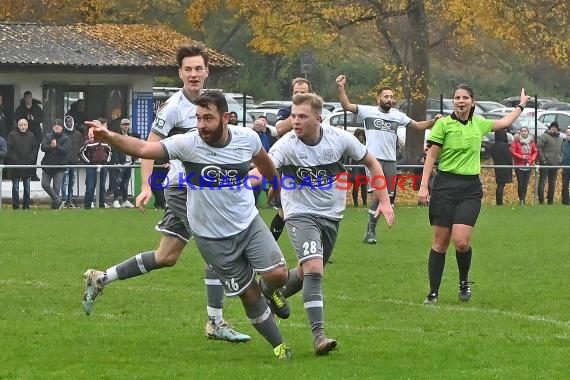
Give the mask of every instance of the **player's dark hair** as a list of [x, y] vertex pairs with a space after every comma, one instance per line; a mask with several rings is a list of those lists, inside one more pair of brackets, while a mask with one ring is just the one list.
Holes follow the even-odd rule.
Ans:
[[207, 49], [204, 44], [197, 42], [190, 45], [183, 45], [178, 47], [176, 51], [176, 60], [179, 68], [183, 67], [182, 66], [182, 62], [184, 58], [189, 57], [202, 56], [206, 67], [208, 67], [209, 63], [209, 55]]
[[383, 87], [379, 88], [376, 94], [378, 96], [380, 96], [382, 92], [386, 90], [389, 90], [393, 92], [395, 91], [390, 87], [386, 86]]
[[201, 96], [195, 102], [197, 106], [205, 108], [210, 108], [211, 105], [215, 105], [221, 116], [228, 111], [228, 106], [227, 101], [223, 93], [219, 91], [213, 90], [209, 90], [204, 92], [203, 92]]

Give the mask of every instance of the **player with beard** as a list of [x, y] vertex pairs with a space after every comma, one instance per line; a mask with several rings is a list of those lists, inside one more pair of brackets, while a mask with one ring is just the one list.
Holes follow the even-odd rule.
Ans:
[[[279, 359], [288, 359], [292, 356], [289, 347], [285, 344], [256, 279], [257, 272], [264, 281], [267, 298], [288, 280], [288, 269], [281, 251], [261, 217], [256, 207], [248, 173], [251, 163], [267, 178], [276, 178], [277, 171], [273, 163], [263, 148], [256, 132], [251, 129], [230, 125], [227, 101], [220, 91], [207, 91], [196, 100], [197, 131], [174, 136], [159, 142], [150, 142], [111, 132], [95, 123], [86, 122], [91, 127], [90, 132], [95, 138], [109, 143], [128, 154], [149, 159], [164, 160], [178, 160], [183, 166], [187, 191], [187, 216], [194, 233], [196, 245], [206, 263], [212, 268], [222, 282], [227, 296], [240, 296], [246, 314], [254, 328], [272, 345], [275, 356]], [[280, 192], [279, 184], [275, 183], [275, 191]]]
[[[396, 165], [397, 130], [399, 126], [411, 127], [420, 130], [424, 130], [432, 127], [437, 119], [441, 118], [441, 115], [436, 115], [434, 119], [418, 122], [410, 118], [399, 110], [392, 108], [395, 102], [393, 89], [386, 87], [380, 88], [377, 92], [378, 107], [350, 103], [346, 93], [345, 86], [347, 79], [345, 75], [340, 75], [335, 79], [338, 87], [339, 99], [344, 110], [357, 114], [364, 120], [367, 150], [374, 155], [381, 165], [387, 182], [389, 195], [393, 204], [394, 189], [396, 185], [397, 170]], [[364, 242], [370, 244], [377, 244], [376, 227], [379, 218], [373, 215], [378, 206], [378, 200], [374, 199], [370, 204], [369, 208], [367, 232], [364, 238]]]
[[[171, 160], [165, 191], [167, 206], [162, 220], [154, 228], [163, 234], [158, 249], [140, 253], [121, 263], [111, 267], [104, 272], [93, 269], [86, 270], [86, 291], [84, 297], [84, 308], [87, 315], [91, 313], [95, 299], [105, 286], [116, 280], [123, 280], [144, 274], [156, 269], [175, 266], [192, 234], [191, 226], [188, 225], [186, 206], [186, 186], [179, 186], [179, 174], [185, 172], [181, 162], [177, 160]], [[202, 44], [189, 45], [177, 48], [176, 57], [179, 68], [178, 74], [184, 85], [182, 89], [172, 95], [158, 111], [147, 140], [156, 142], [175, 135], [186, 133], [197, 129], [196, 106], [195, 101], [200, 95], [209, 72], [208, 67], [209, 58], [205, 48]], [[222, 313], [224, 294], [222, 284], [214, 272], [206, 265], [204, 279], [207, 291], [207, 306], [208, 320], [205, 330], [206, 338], [236, 342], [244, 342], [250, 340], [249, 336], [236, 331], [232, 326], [223, 319]], [[144, 206], [152, 198], [153, 173], [154, 160], [142, 159], [141, 164], [142, 181], [141, 192], [136, 199], [136, 205], [144, 212]]]

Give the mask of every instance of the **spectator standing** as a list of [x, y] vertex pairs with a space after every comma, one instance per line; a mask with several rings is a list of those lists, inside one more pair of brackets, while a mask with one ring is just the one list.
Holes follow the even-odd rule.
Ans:
[[60, 196], [61, 186], [63, 179], [63, 175], [65, 171], [64, 165], [67, 165], [67, 153], [70, 147], [70, 142], [68, 136], [63, 133], [63, 121], [60, 119], [56, 119], [52, 127], [52, 132], [46, 134], [41, 144], [41, 149], [45, 154], [42, 160], [42, 165], [59, 165], [62, 167], [54, 168], [43, 168], [42, 179], [42, 187], [50, 197], [52, 201], [51, 209], [59, 209], [63, 204]]
[[[38, 100], [33, 98], [32, 93], [30, 90], [24, 92], [24, 96], [21, 100], [19, 106], [16, 108], [14, 116], [16, 120], [25, 119], [28, 121], [28, 129], [34, 134], [36, 145], [33, 165], [36, 164], [40, 145], [43, 137], [42, 126], [44, 115], [43, 111], [40, 105], [42, 103]], [[39, 181], [39, 177], [37, 175], [35, 169], [34, 170], [31, 180], [35, 181]]]
[[534, 166], [538, 155], [537, 147], [533, 137], [529, 132], [528, 128], [522, 127], [519, 132], [515, 137], [513, 144], [511, 146], [511, 150], [514, 165], [521, 166], [514, 169], [517, 180], [517, 191], [520, 205], [525, 205], [528, 186], [530, 178], [532, 172], [531, 167]]
[[[354, 207], [359, 207], [359, 192], [362, 199], [362, 205], [367, 208], [367, 187], [364, 185], [356, 181], [356, 178], [359, 177], [366, 176], [366, 168], [359, 166], [357, 167], [351, 167], [348, 171], [350, 175], [349, 179], [352, 185], [352, 198]], [[366, 145], [365, 131], [361, 128], [357, 128], [354, 132], [354, 136], [358, 139], [361, 144]], [[359, 161], [355, 160], [354, 158], [350, 157], [348, 161], [349, 165], [360, 165]]]
[[[27, 119], [18, 120], [17, 128], [8, 134], [7, 145], [8, 152], [7, 159], [7, 163], [11, 165], [34, 165], [35, 152], [36, 144], [34, 135], [29, 131]], [[20, 209], [19, 200], [19, 183], [22, 179], [23, 187], [23, 200], [22, 209], [29, 209], [30, 203], [30, 178], [35, 169], [23, 168], [14, 168], [9, 171], [12, 182], [12, 209]]]
[[[134, 208], [134, 206], [128, 199], [128, 186], [131, 176], [132, 169], [131, 165], [135, 164], [136, 158], [123, 152], [123, 151], [116, 149], [114, 155], [114, 163], [121, 165], [127, 165], [116, 169], [114, 181], [115, 186], [114, 191], [114, 197], [113, 208]], [[135, 137], [140, 139], [140, 135], [132, 132], [130, 120], [125, 118], [121, 120], [120, 127], [120, 134]]]
[[[562, 173], [562, 195], [561, 193], [562, 204], [566, 205], [570, 205], [570, 196], [569, 192], [570, 176], [570, 168], [563, 168]], [[562, 166], [570, 166], [570, 128], [566, 130], [566, 138], [562, 145]]]
[[[267, 126], [267, 118], [261, 114], [254, 123], [253, 129], [259, 137], [263, 148], [268, 152], [271, 146], [269, 138], [269, 132]], [[253, 189], [255, 202], [257, 205], [258, 198], [262, 191], [268, 191], [260, 186]]]
[[[112, 149], [109, 144], [98, 142], [92, 139], [91, 140], [87, 134], [87, 138], [84, 143], [84, 144], [80, 150], [80, 157], [86, 164], [93, 165], [106, 165], [111, 161]], [[94, 207], [94, 200], [97, 177], [97, 168], [86, 168], [86, 174], [85, 185], [86, 187], [84, 201], [84, 208], [87, 209]], [[105, 202], [105, 190], [106, 168], [101, 168], [99, 175], [99, 188], [98, 192], [99, 196], [99, 208], [106, 208], [110, 207]], [[103, 118], [98, 118], [95, 122], [107, 128], [107, 120]]]
[[[71, 165], [77, 165], [79, 162], [79, 152], [83, 144], [83, 138], [81, 132], [75, 129], [75, 122], [72, 116], [69, 115], [64, 117], [64, 128], [63, 132], [69, 139], [70, 143], [66, 158], [66, 164]], [[77, 169], [67, 167], [64, 172], [61, 189], [62, 202], [65, 202], [65, 206], [73, 208], [76, 207], [73, 201], [73, 194]]]
[[84, 123], [86, 119], [85, 108], [85, 103], [84, 99], [79, 99], [73, 103], [72, 103], [66, 115], [73, 117], [75, 125], [75, 129], [79, 131], [82, 135], [87, 132]]
[[560, 136], [560, 129], [558, 123], [555, 121], [549, 125], [549, 129], [539, 137], [537, 146], [541, 168], [539, 170], [538, 194], [539, 204], [544, 204], [545, 197], [544, 195], [546, 182], [548, 181], [548, 188], [546, 198], [547, 204], [552, 205], [556, 186], [558, 167], [555, 167], [561, 164], [562, 156], [562, 144], [563, 140]]
[[7, 154], [7, 141], [3, 138], [5, 137], [0, 136], [0, 164], [3, 164], [6, 158]]
[[[513, 165], [512, 156], [508, 142], [507, 132], [503, 129], [494, 132], [495, 136], [495, 142], [492, 147], [491, 154], [494, 164], [495, 165]], [[496, 184], [496, 205], [504, 205], [504, 188], [507, 183], [512, 183], [512, 168], [494, 168]]]
[[236, 125], [238, 125], [238, 116], [236, 112], [232, 111], [229, 114], [229, 124]]

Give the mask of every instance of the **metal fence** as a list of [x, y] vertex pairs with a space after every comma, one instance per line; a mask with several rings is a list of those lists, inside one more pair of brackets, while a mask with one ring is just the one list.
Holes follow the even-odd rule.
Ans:
[[[100, 173], [102, 168], [115, 169], [126, 167], [137, 169], [141, 166], [136, 164], [134, 165], [69, 165], [63, 166], [59, 165], [0, 165], [0, 195], [2, 194], [3, 184], [2, 169], [19, 168], [39, 169], [48, 168], [73, 168], [80, 169], [95, 168], [97, 172], [96, 176], [95, 201], [99, 204], [101, 195], [99, 191], [100, 181]], [[531, 204], [536, 203], [538, 198], [538, 179], [541, 168], [555, 168], [570, 169], [570, 166], [565, 166], [561, 165], [555, 166], [544, 166], [537, 165], [530, 167], [533, 173], [529, 182], [529, 190], [533, 189], [531, 196]], [[491, 170], [497, 168], [509, 168], [513, 169], [520, 168], [529, 168], [526, 166], [504, 165], [495, 165], [481, 164], [483, 174], [485, 170]], [[140, 172], [134, 169], [134, 173], [131, 177], [131, 194], [136, 195], [136, 183], [138, 182], [140, 187]], [[423, 165], [398, 165], [398, 170], [404, 171], [423, 168]], [[495, 184], [495, 182], [489, 183], [482, 178], [485, 191], [488, 197], [491, 189]], [[77, 192], [76, 196], [80, 197], [79, 193], [80, 185], [80, 170], [78, 170], [75, 191]], [[555, 194], [561, 194], [560, 185], [561, 181], [557, 180], [557, 187]], [[364, 169], [364, 165], [345, 165], [346, 168], [359, 167]], [[2, 208], [2, 197], [0, 196], [0, 211]], [[513, 175], [513, 183], [516, 183], [516, 179]], [[558, 176], [562, 175], [559, 170]], [[413, 191], [418, 191], [414, 187]], [[411, 188], [410, 184], [406, 184]], [[492, 176], [494, 179], [494, 172]]]

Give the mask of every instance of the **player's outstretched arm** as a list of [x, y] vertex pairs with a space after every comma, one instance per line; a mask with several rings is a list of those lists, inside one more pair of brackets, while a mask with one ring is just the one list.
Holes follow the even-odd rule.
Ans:
[[138, 157], [159, 160], [166, 160], [168, 157], [162, 145], [158, 142], [149, 142], [133, 137], [116, 133], [108, 130], [107, 128], [96, 122], [86, 121], [85, 123], [89, 128], [89, 136], [95, 139], [95, 140], [108, 143], [127, 154]]

